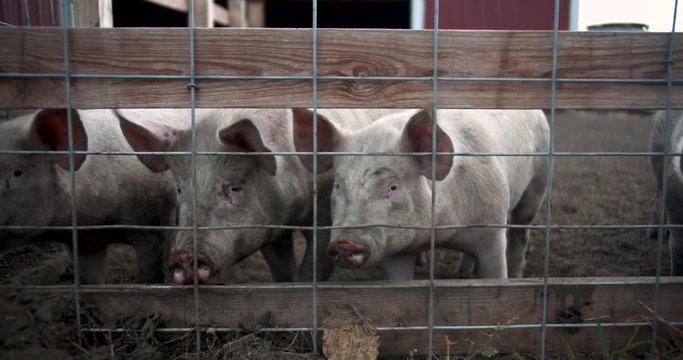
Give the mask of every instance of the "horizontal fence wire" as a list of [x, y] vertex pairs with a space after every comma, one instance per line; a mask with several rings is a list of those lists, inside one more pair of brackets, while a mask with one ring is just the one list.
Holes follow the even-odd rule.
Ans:
[[[432, 329], [438, 331], [463, 331], [486, 330], [504, 330], [527, 329], [539, 329], [543, 326], [537, 323], [535, 324], [486, 325], [433, 325]], [[611, 322], [589, 323], [549, 323], [545, 325], [549, 328], [572, 329], [620, 328], [631, 328], [650, 327], [652, 323], [640, 321], [641, 322], [633, 322], [615, 323]], [[325, 328], [291, 327], [265, 327], [257, 329], [260, 332], [304, 332], [323, 331]], [[426, 325], [424, 326], [380, 326], [376, 327], [377, 332], [414, 331], [426, 331], [431, 327]], [[130, 328], [83, 328], [84, 332], [100, 333], [113, 332], [142, 332], [148, 330], [138, 330]], [[235, 332], [244, 331], [244, 328], [231, 328], [204, 326], [199, 331], [206, 332]], [[186, 328], [180, 327], [176, 328], [168, 327], [155, 329], [155, 332], [162, 333], [178, 333], [194, 331], [196, 328]], [[683, 322], [671, 322], [670, 325], [675, 326], [683, 326]]]
[[[343, 81], [347, 80], [376, 81], [421, 81], [430, 82], [435, 80], [431, 77], [391, 76], [311, 76], [298, 75], [286, 76], [264, 75], [195, 75], [194, 80], [214, 80], [219, 81], [242, 80], [263, 80], [274, 81], [299, 80], [310, 81], [314, 80], [321, 81]], [[136, 80], [191, 80], [189, 75], [165, 75], [157, 74], [153, 75], [139, 74], [98, 74], [74, 73], [71, 77], [75, 79], [113, 79]], [[665, 78], [628, 79], [618, 78], [560, 78], [556, 79], [558, 83], [609, 83], [666, 85], [669, 81]], [[464, 77], [438, 76], [436, 81], [481, 82], [525, 82], [552, 83], [552, 78], [495, 77]], [[64, 74], [56, 73], [5, 72], [0, 74], [0, 78], [63, 78]], [[672, 80], [673, 85], [683, 84], [683, 80]]]
[[[604, 229], [608, 230], [631, 229], [642, 229], [661, 228], [668, 229], [683, 228], [683, 224], [564, 224], [551, 224], [549, 229], [564, 229], [591, 230]], [[167, 226], [145, 225], [78, 225], [77, 228], [81, 230], [108, 230], [121, 229], [150, 230], [173, 230], [190, 231], [195, 228], [191, 226]], [[348, 225], [320, 225], [315, 228], [319, 230], [387, 228], [415, 230], [431, 230], [432, 226], [403, 225], [376, 223], [366, 223], [368, 224]], [[467, 224], [465, 225], [435, 225], [434, 230], [476, 229], [487, 228], [526, 229], [546, 229], [549, 225], [533, 224], [526, 225], [510, 224]], [[293, 230], [314, 230], [313, 226], [274, 225], [264, 224], [242, 224], [240, 225], [208, 226], [196, 226], [197, 230], [251, 229], [255, 228]], [[29, 225], [2, 225], [0, 229], [13, 230], [71, 230], [75, 226]]]
[[[535, 324], [486, 325], [435, 325], [431, 326], [432, 330], [455, 331], [492, 330], [539, 329], [543, 326], [537, 323]], [[640, 321], [641, 322], [633, 322], [615, 323], [611, 322], [589, 323], [547, 323], [546, 327], [551, 328], [574, 329], [584, 328], [593, 329], [602, 327], [609, 328], [629, 328], [650, 327], [652, 323]], [[424, 331], [430, 329], [429, 325], [422, 326], [379, 326], [375, 328], [378, 332], [401, 331]], [[257, 329], [258, 331], [267, 332], [323, 331], [323, 328], [292, 327], [293, 328], [283, 327], [265, 327]], [[138, 330], [126, 328], [84, 328], [83, 331], [90, 332], [106, 332], [110, 331], [115, 332], [141, 332], [147, 330]], [[229, 332], [244, 331], [244, 328], [230, 328], [203, 326], [201, 332]], [[189, 332], [194, 330], [194, 328], [173, 328], [172, 327], [155, 329], [156, 332]], [[675, 326], [683, 326], [683, 322], [671, 322], [670, 325]]]
[[[61, 154], [69, 156], [71, 191], [75, 194], [74, 155], [97, 155], [104, 156], [127, 155], [191, 156], [193, 173], [192, 190], [192, 226], [94, 225], [79, 225], [76, 215], [75, 195], [71, 200], [72, 226], [0, 226], [0, 230], [72, 230], [72, 247], [77, 250], [79, 246], [77, 230], [104, 230], [125, 229], [152, 230], [156, 229], [192, 231], [194, 280], [192, 285], [79, 285], [78, 255], [74, 257], [74, 284], [34, 286], [0, 285], [0, 289], [34, 291], [61, 291], [74, 293], [79, 344], [83, 333], [108, 333], [142, 331], [120, 327], [102, 328], [83, 326], [80, 316], [80, 294], [109, 290], [121, 291], [141, 289], [193, 289], [195, 327], [161, 327], [155, 332], [195, 332], [197, 355], [201, 354], [201, 335], [207, 331], [224, 332], [240, 331], [244, 329], [224, 327], [208, 327], [200, 324], [200, 289], [285, 289], [300, 288], [312, 290], [312, 327], [263, 327], [258, 331], [277, 332], [305, 331], [311, 333], [316, 354], [318, 332], [323, 330], [318, 323], [318, 289], [333, 289], [391, 288], [392, 284], [326, 284], [315, 277], [317, 230], [362, 229], [379, 227], [430, 231], [429, 282], [413, 287], [430, 289], [427, 307], [428, 324], [416, 326], [378, 326], [377, 331], [427, 331], [429, 335], [428, 356], [433, 356], [433, 331], [441, 330], [541, 329], [542, 337], [540, 341], [541, 357], [546, 358], [546, 328], [647, 327], [652, 327], [654, 347], [658, 327], [659, 295], [664, 229], [683, 228], [682, 224], [666, 224], [663, 219], [663, 200], [658, 211], [660, 221], [656, 224], [552, 224], [553, 162], [556, 157], [681, 157], [683, 153], [661, 152], [558, 152], [554, 150], [554, 140], [557, 85], [565, 83], [605, 83], [666, 85], [668, 90], [667, 129], [671, 132], [672, 86], [683, 84], [683, 80], [672, 79], [672, 69], [674, 28], [671, 33], [666, 78], [627, 79], [615, 78], [581, 78], [561, 77], [557, 75], [559, 0], [555, 0], [552, 71], [550, 78], [501, 77], [458, 77], [437, 75], [438, 57], [438, 38], [439, 0], [434, 0], [433, 55], [433, 76], [317, 76], [317, 0], [313, 0], [312, 55], [312, 76], [281, 76], [203, 75], [195, 73], [194, 54], [194, 0], [189, 0], [188, 8], [190, 67], [190, 75], [99, 74], [70, 72], [69, 29], [73, 27], [73, 0], [61, 0], [62, 28], [64, 35], [64, 73], [14, 72], [0, 73], [0, 79], [21, 78], [49, 78], [64, 79], [66, 83], [66, 109], [71, 109], [71, 80], [76, 79], [110, 79], [187, 80], [190, 99], [192, 150], [167, 152], [98, 152], [74, 150], [71, 129], [71, 112], [67, 111], [69, 120], [69, 151], [20, 151], [0, 150], [0, 156]], [[438, 81], [481, 82], [523, 82], [547, 83], [551, 85], [549, 122], [551, 132], [549, 153], [475, 153], [437, 152], [435, 143], [431, 152], [384, 153], [380, 152], [317, 152], [317, 136], [313, 136], [313, 152], [256, 152], [252, 153], [199, 151], [196, 142], [196, 101], [197, 81], [229, 81], [234, 80], [303, 80], [312, 82], [312, 110], [318, 112], [317, 82], [358, 80], [367, 81], [432, 81], [432, 109], [437, 110]], [[321, 156], [431, 156], [433, 179], [436, 156], [549, 157], [546, 223], [526, 225], [498, 224], [435, 225], [435, 197], [436, 181], [432, 181], [431, 222], [430, 226], [418, 226], [383, 224], [378, 223], [348, 226], [320, 226], [315, 215], [312, 226], [293, 226], [262, 224], [246, 224], [226, 226], [200, 226], [197, 217], [197, 156], [255, 156], [262, 155], [293, 156], [312, 155], [314, 159]], [[543, 290], [543, 313], [540, 323], [501, 325], [434, 325], [434, 293], [439, 287], [434, 281], [435, 251], [435, 231], [440, 230], [473, 229], [477, 228], [520, 228], [545, 231], [543, 284], [533, 284]], [[652, 321], [582, 323], [548, 323], [549, 271], [551, 230], [617, 230], [658, 228], [657, 266], [654, 288], [654, 317]], [[313, 282], [309, 284], [235, 285], [201, 285], [197, 277], [197, 252], [198, 232], [203, 230], [246, 229], [251, 228], [279, 229], [313, 231], [314, 241]], [[434, 111], [433, 136], [436, 130], [436, 113]], [[317, 173], [313, 171], [313, 184], [316, 188]], [[683, 322], [673, 321], [671, 326], [683, 326]], [[313, 206], [317, 211], [317, 200], [314, 195]], [[615, 281], [609, 284], [620, 285], [624, 282]], [[318, 123], [313, 121], [315, 135]]]
[[[418, 280], [395, 282], [387, 280], [359, 282], [350, 283], [320, 282], [315, 285], [320, 289], [423, 289], [429, 286], [428, 280]], [[81, 285], [81, 293], [94, 293], [117, 292], [121, 291], [132, 292], [143, 290], [162, 290], [183, 292], [192, 289], [194, 285], [140, 284], [104, 284], [102, 285]], [[312, 289], [312, 282], [297, 282], [295, 283], [258, 283], [236, 284], [200, 284], [199, 287], [209, 290], [233, 290], [237, 291], [248, 290], [291, 289]], [[655, 285], [656, 277], [621, 278], [604, 277], [594, 278], [589, 282], [584, 282], [582, 278], [555, 278], [555, 280], [577, 280], [563, 284], [570, 286], [579, 285], [586, 283], [597, 286], [614, 286], [634, 284], [633, 279], [638, 279], [637, 284]], [[24, 290], [34, 292], [48, 292], [54, 290], [64, 292], [71, 289], [71, 285], [5, 285], [6, 290]], [[443, 283], [460, 280], [466, 281], [469, 287], [472, 281], [482, 288], [496, 288], [503, 284], [499, 281], [485, 281], [489, 280], [502, 280], [500, 279], [458, 279], [442, 280], [434, 279], [444, 287]], [[539, 288], [543, 286], [541, 277], [527, 278], [512, 279], [517, 287], [523, 288], [532, 287]]]
[[[331, 156], [335, 157], [350, 156], [364, 157], [393, 156], [430, 156], [434, 154], [438, 156], [488, 157], [547, 157], [547, 153], [501, 153], [451, 152], [438, 152], [434, 153], [428, 152], [317, 152], [317, 156]], [[554, 152], [553, 157], [650, 157], [655, 156], [668, 157], [683, 156], [683, 153], [667, 152]], [[188, 151], [172, 151], [168, 152], [150, 151], [79, 151], [75, 150], [71, 153], [78, 155], [132, 156], [143, 155], [170, 156], [191, 156], [194, 152]], [[312, 155], [314, 152], [248, 152], [196, 151], [196, 155], [207, 156], [243, 156], [247, 157], [264, 155], [285, 156], [297, 156]], [[0, 150], [0, 156], [5, 155], [67, 155], [72, 152], [66, 151], [40, 150]]]

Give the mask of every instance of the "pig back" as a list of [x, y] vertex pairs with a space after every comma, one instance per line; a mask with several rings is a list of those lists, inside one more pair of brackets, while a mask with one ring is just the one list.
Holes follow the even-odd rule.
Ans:
[[[548, 151], [549, 141], [549, 128], [545, 116], [541, 110], [441, 110], [438, 114], [439, 123], [453, 140], [456, 151], [479, 153], [510, 154], [525, 154], [544, 153]], [[490, 163], [496, 167], [509, 191], [509, 201], [512, 206], [517, 203], [533, 178], [545, 175], [547, 168], [547, 158], [542, 156], [495, 156]]]

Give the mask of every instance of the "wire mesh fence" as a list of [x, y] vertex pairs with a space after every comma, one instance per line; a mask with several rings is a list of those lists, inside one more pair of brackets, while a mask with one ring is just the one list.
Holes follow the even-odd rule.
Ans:
[[[203, 308], [220, 300], [212, 291], [225, 296], [231, 291], [239, 295], [244, 291], [262, 291], [277, 295], [281, 291], [294, 291], [298, 300], [307, 295], [310, 326], [280, 327], [262, 327], [259, 331], [270, 332], [304, 331], [310, 333], [312, 353], [319, 353], [320, 335], [322, 329], [320, 296], [327, 298], [339, 290], [390, 290], [421, 289], [418, 295], [426, 297], [424, 323], [404, 325], [378, 325], [378, 332], [420, 332], [426, 335], [423, 353], [430, 358], [438, 356], [435, 345], [439, 331], [462, 330], [500, 330], [501, 324], [470, 325], [450, 324], [442, 322], [443, 312], [438, 307], [440, 292], [446, 292], [451, 287], [436, 278], [437, 231], [460, 229], [527, 229], [543, 231], [543, 277], [532, 285], [541, 291], [540, 319], [536, 322], [504, 324], [505, 329], [539, 329], [538, 349], [541, 358], [547, 358], [548, 329], [647, 327], [651, 329], [651, 343], [654, 350], [662, 331], [660, 321], [661, 285], [677, 283], [662, 278], [666, 230], [681, 228], [681, 224], [667, 224], [665, 220], [666, 191], [658, 205], [655, 224], [557, 224], [553, 217], [554, 177], [555, 160], [565, 157], [630, 157], [661, 156], [665, 158], [680, 155], [669, 151], [671, 138], [665, 137], [664, 152], [556, 151], [556, 110], [558, 106], [558, 88], [563, 84], [601, 84], [665, 86], [667, 90], [665, 102], [665, 135], [673, 130], [672, 109], [681, 107], [672, 91], [679, 80], [674, 77], [676, 1], [665, 57], [666, 78], [559, 77], [558, 60], [561, 33], [559, 29], [560, 0], [554, 0], [550, 73], [547, 77], [442, 76], [440, 40], [445, 31], [439, 29], [440, 3], [447, 0], [434, 0], [433, 9], [434, 26], [431, 32], [431, 74], [420, 76], [393, 76], [319, 75], [319, 54], [318, 1], [312, 0], [312, 28], [310, 32], [310, 75], [208, 75], [198, 72], [196, 60], [197, 43], [193, 0], [188, 1], [188, 70], [187, 74], [115, 74], [79, 73], [72, 71], [71, 52], [76, 50], [73, 43], [74, 1], [62, 0], [59, 7], [62, 30], [63, 72], [40, 72], [2, 71], [0, 76], [3, 80], [42, 78], [63, 80], [65, 88], [64, 106], [67, 110], [67, 151], [1, 150], [0, 155], [68, 155], [69, 186], [71, 194], [69, 226], [1, 225], [0, 230], [68, 230], [74, 255], [84, 246], [78, 231], [123, 229], [146, 230], [160, 229], [190, 232], [191, 238], [192, 282], [187, 286], [172, 285], [82, 285], [78, 256], [73, 256], [73, 286], [3, 286], [4, 288], [36, 291], [53, 290], [68, 291], [73, 294], [77, 329], [80, 343], [86, 334], [125, 332], [131, 330], [123, 327], [95, 327], [84, 325], [81, 296], [87, 294], [114, 296], [143, 289], [187, 296], [187, 290], [191, 290], [193, 322], [180, 326], [170, 326], [154, 330], [160, 332], [193, 333], [196, 356], [206, 352], [203, 339], [218, 332], [239, 331], [239, 327], [208, 326]], [[451, 82], [516, 83], [542, 83], [550, 86], [547, 98], [539, 101], [546, 104], [549, 128], [548, 152], [515, 153], [440, 151], [436, 141], [432, 141], [430, 152], [348, 152], [320, 151], [318, 136], [312, 136], [312, 152], [282, 151], [256, 151], [246, 154], [242, 151], [203, 151], [198, 145], [197, 110], [205, 106], [197, 102], [202, 90], [199, 81], [223, 82], [238, 81], [297, 81], [310, 82], [310, 107], [313, 113], [312, 132], [319, 135], [319, 122], [314, 120], [322, 107], [319, 98], [321, 83], [348, 81], [390, 82], [396, 80], [430, 82], [429, 101], [424, 107], [431, 108], [431, 139], [437, 139], [440, 109], [443, 104], [440, 86]], [[429, 223], [426, 227], [413, 224], [373, 223], [340, 226], [320, 223], [315, 215], [310, 225], [252, 224], [232, 224], [224, 226], [206, 226], [198, 221], [201, 186], [207, 185], [198, 180], [198, 164], [204, 156], [247, 156], [254, 159], [270, 155], [286, 157], [312, 156], [312, 195], [323, 191], [318, 186], [320, 159], [325, 156], [382, 157], [429, 156], [431, 179], [437, 179], [437, 159], [444, 156], [469, 157], [538, 157], [547, 159], [544, 224], [521, 225], [488, 223], [476, 224], [439, 224], [436, 210], [438, 181], [430, 180]], [[550, 289], [557, 285], [550, 276], [551, 257], [550, 253], [553, 231], [562, 229], [633, 229], [637, 230], [656, 229], [657, 237], [655, 275], [651, 284], [652, 312], [650, 319], [627, 322], [560, 323], [551, 321]], [[190, 133], [189, 151], [100, 151], [78, 150], [75, 143], [73, 110], [72, 82], [81, 79], [138, 80], [179, 80], [188, 99]], [[189, 157], [190, 222], [183, 225], [154, 226], [144, 225], [82, 225], [78, 219], [76, 172], [80, 155], [109, 155]], [[311, 231], [312, 237], [312, 280], [307, 284], [202, 285], [198, 275], [201, 269], [198, 240], [203, 230], [254, 229]], [[425, 230], [430, 233], [427, 279], [406, 285], [353, 283], [349, 284], [326, 283], [317, 278], [319, 231], [354, 229], [370, 230], [378, 227], [388, 229]], [[469, 281], [464, 284], [484, 284], [484, 288], [504, 286], [505, 282]], [[609, 286], [627, 286], [629, 281], [615, 279], [596, 283]], [[312, 214], [318, 214], [320, 206], [318, 196], [312, 196]], [[668, 178], [663, 171], [661, 188], [666, 190]], [[683, 323], [677, 319], [669, 324], [680, 327]], [[27, 16], [29, 3], [24, 1]]]

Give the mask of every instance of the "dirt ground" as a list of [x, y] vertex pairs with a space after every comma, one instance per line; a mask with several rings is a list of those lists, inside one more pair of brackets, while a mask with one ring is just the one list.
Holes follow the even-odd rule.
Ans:
[[[552, 193], [552, 223], [559, 225], [642, 225], [649, 224], [655, 197], [655, 184], [647, 157], [638, 156], [600, 157], [574, 156], [555, 157]], [[656, 241], [646, 237], [644, 229], [617, 228], [613, 229], [556, 229], [551, 232], [549, 276], [555, 277], [616, 276], [650, 276], [656, 274]], [[68, 310], [70, 302], [60, 298], [27, 299], [23, 296], [7, 292], [0, 304], [1, 327], [0, 336], [0, 358], [23, 358], [42, 357], [49, 349], [51, 357], [60, 358], [75, 356], [86, 358], [109, 357], [110, 347], [81, 350], [74, 342], [73, 322], [74, 314]], [[636, 152], [647, 151], [652, 120], [650, 112], [586, 112], [568, 111], [556, 113], [555, 149], [559, 152]], [[0, 284], [68, 284], [71, 280], [69, 258], [63, 245], [52, 243], [44, 243], [16, 248], [0, 253]], [[229, 269], [224, 269], [217, 282], [268, 282], [270, 275], [264, 261], [258, 254]], [[108, 262], [108, 281], [115, 283], [132, 281], [134, 254], [127, 246], [119, 246], [111, 250]], [[545, 230], [533, 230], [527, 257], [526, 277], [543, 277]], [[437, 250], [436, 278], [452, 278], [459, 254], [449, 251]], [[336, 270], [331, 281], [346, 281], [381, 279], [379, 270], [361, 271]], [[154, 344], [146, 343], [146, 347], [130, 357], [153, 358]], [[662, 275], [669, 274], [668, 250], [665, 242], [662, 265]], [[536, 224], [546, 224], [545, 205], [534, 220]], [[417, 278], [428, 278], [428, 265], [417, 268]], [[277, 348], [278, 341], [266, 338], [266, 347]], [[129, 341], [128, 346], [135, 346], [135, 339]]]

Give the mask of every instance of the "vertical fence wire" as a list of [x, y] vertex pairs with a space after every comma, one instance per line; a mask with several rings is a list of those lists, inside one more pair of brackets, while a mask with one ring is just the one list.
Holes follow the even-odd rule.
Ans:
[[54, 0], [49, 0], [50, 7], [51, 25], [52, 26], [58, 25], [56, 24], [55, 13], [54, 4]]
[[312, 54], [312, 82], [313, 122], [313, 152], [312, 156], [313, 160], [312, 170], [313, 208], [312, 250], [313, 254], [312, 275], [312, 330], [313, 353], [318, 354], [318, 322], [317, 273], [317, 227], [318, 203], [317, 198], [318, 194], [317, 179], [317, 163], [318, 153], [317, 148], [318, 144], [317, 139], [318, 124], [317, 117], [318, 106], [317, 87], [317, 10], [317, 0], [312, 0], [312, 28], [311, 32]]
[[26, 20], [27, 23], [26, 24], [27, 26], [31, 26], [31, 20], [28, 2], [28, 0], [23, 0], [23, 5], [24, 13]]
[[552, 52], [551, 86], [550, 101], [549, 132], [549, 142], [547, 172], [546, 214], [545, 238], [544, 247], [544, 266], [542, 294], [543, 295], [542, 306], [541, 333], [541, 359], [546, 359], [546, 346], [548, 315], [549, 287], [548, 282], [550, 267], [550, 242], [552, 234], [552, 207], [553, 185], [554, 161], [555, 133], [555, 118], [557, 79], [557, 65], [559, 34], [559, 22], [560, 0], [554, 0], [554, 6]]
[[431, 163], [431, 191], [430, 208], [431, 212], [430, 219], [430, 240], [429, 263], [429, 283], [428, 306], [428, 359], [434, 358], [433, 347], [434, 323], [434, 304], [435, 288], [434, 279], [435, 273], [436, 209], [436, 180], [437, 124], [437, 120], [438, 98], [437, 94], [438, 88], [438, 56], [439, 0], [434, 0], [433, 19], [433, 52], [432, 65], [433, 67], [431, 108], [432, 116], [432, 127], [431, 132], [432, 136]]
[[69, 0], [69, 15], [70, 13], [69, 21], [71, 28], [76, 27], [75, 12], [75, 3], [73, 3], [77, 0]]
[[196, 351], [197, 357], [200, 357], [201, 347], [201, 342], [199, 292], [198, 267], [198, 256], [197, 251], [198, 247], [197, 200], [197, 163], [196, 132], [196, 100], [195, 65], [195, 37], [194, 0], [189, 0], [188, 5], [188, 23], [189, 45], [189, 66], [190, 78], [187, 87], [190, 93], [191, 141], [191, 168], [192, 176], [191, 183], [192, 215], [191, 213], [192, 223], [193, 269], [193, 296], [195, 321]]
[[678, 0], [674, 0], [673, 17], [671, 31], [669, 35], [666, 63], [667, 78], [666, 83], [667, 88], [666, 93], [666, 102], [664, 130], [661, 132], [663, 137], [664, 142], [663, 146], [664, 152], [653, 156], [661, 156], [663, 165], [661, 171], [661, 190], [657, 210], [656, 208], [658, 225], [657, 232], [657, 244], [655, 278], [654, 292], [653, 296], [652, 343], [652, 353], [656, 355], [657, 351], [658, 323], [660, 306], [661, 271], [663, 252], [663, 246], [665, 229], [664, 224], [666, 196], [666, 191], [668, 179], [667, 173], [668, 167], [667, 162], [671, 159], [672, 123], [672, 96], [673, 60]]
[[76, 189], [74, 151], [74, 143], [72, 126], [74, 121], [72, 114], [71, 81], [71, 76], [69, 44], [69, 30], [73, 13], [70, 11], [74, 8], [69, 6], [73, 0], [62, 0], [61, 4], [62, 16], [63, 47], [64, 57], [64, 75], [66, 98], [65, 104], [67, 115], [67, 133], [68, 147], [70, 191], [71, 191], [71, 201], [70, 205], [71, 209], [72, 237], [72, 245], [74, 282], [73, 286], [75, 309], [77, 336], [79, 345], [82, 345], [82, 335], [80, 307], [80, 275], [78, 238], [77, 227], [77, 222], [76, 199], [78, 195]]

